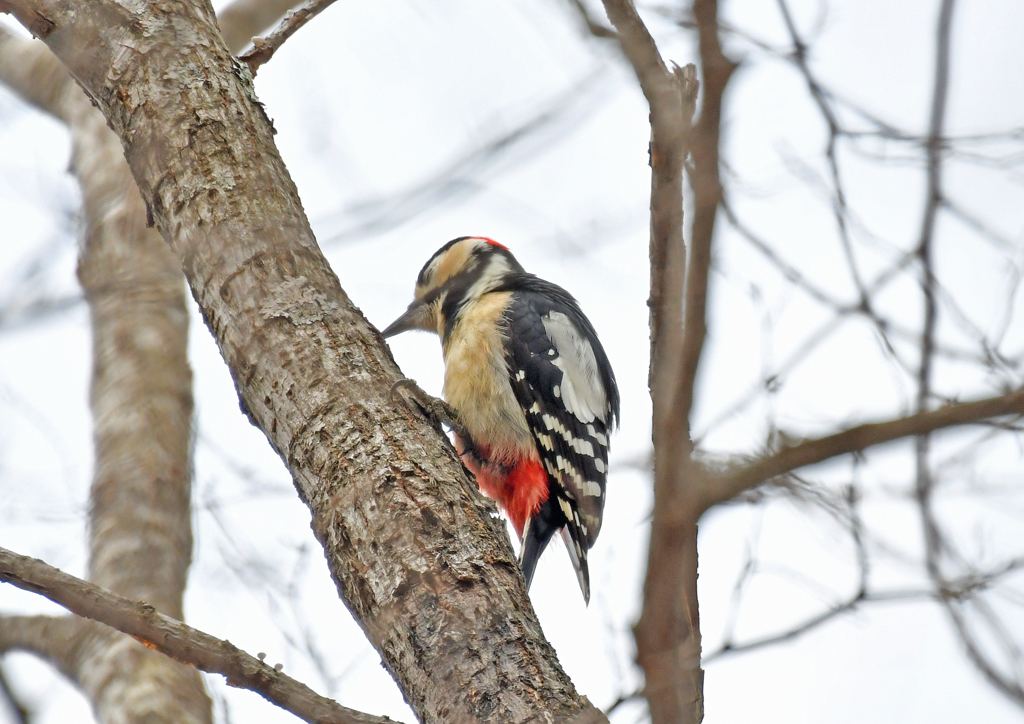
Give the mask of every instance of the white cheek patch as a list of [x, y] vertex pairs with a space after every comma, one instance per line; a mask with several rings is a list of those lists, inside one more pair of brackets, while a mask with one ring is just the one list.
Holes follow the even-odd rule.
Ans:
[[564, 313], [553, 311], [542, 317], [543, 326], [559, 355], [551, 362], [563, 372], [559, 393], [566, 409], [584, 423], [589, 423], [597, 419], [607, 422], [608, 400], [600, 378], [596, 357], [591, 345]]
[[466, 293], [466, 299], [476, 299], [493, 289], [511, 270], [508, 260], [502, 254], [492, 254], [488, 260], [486, 266], [480, 273], [477, 279]]

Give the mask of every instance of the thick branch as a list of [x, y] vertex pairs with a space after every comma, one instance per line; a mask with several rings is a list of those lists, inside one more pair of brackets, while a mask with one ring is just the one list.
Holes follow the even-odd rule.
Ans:
[[68, 616], [60, 617], [38, 615], [40, 616], [0, 616], [0, 654], [12, 651], [24, 651], [35, 655], [45, 660], [70, 678], [75, 679], [78, 656], [78, 646], [90, 624], [82, 619]]
[[747, 489], [761, 484], [777, 476], [842, 455], [861, 451], [869, 447], [917, 435], [921, 435], [951, 427], [970, 424], [1008, 415], [1024, 415], [1024, 391], [1017, 391], [1008, 395], [969, 402], [953, 404], [934, 410], [884, 422], [864, 424], [829, 436], [804, 441], [745, 466], [723, 477], [709, 479], [704, 496], [704, 508], [730, 499]]
[[[318, 695], [307, 687], [225, 641], [220, 640], [161, 613], [148, 604], [130, 600], [58, 570], [40, 561], [0, 548], [0, 580], [44, 596], [80, 616], [103, 623], [136, 638], [149, 647], [206, 672], [223, 675], [229, 685], [250, 689], [309, 723], [386, 724], [391, 719], [363, 714], [346, 708]], [[29, 643], [43, 644], [34, 637], [22, 641], [18, 648], [29, 648]], [[75, 619], [50, 619], [52, 627]]]

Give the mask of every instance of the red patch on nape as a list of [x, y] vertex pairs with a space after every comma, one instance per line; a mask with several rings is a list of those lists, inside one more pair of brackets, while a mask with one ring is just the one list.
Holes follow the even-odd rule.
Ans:
[[500, 248], [506, 251], [509, 251], [506, 246], [490, 238], [486, 237], [478, 237], [485, 241], [489, 244]]

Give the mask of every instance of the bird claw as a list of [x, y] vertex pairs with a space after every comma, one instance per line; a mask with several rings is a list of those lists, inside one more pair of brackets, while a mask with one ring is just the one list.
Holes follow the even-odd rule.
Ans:
[[463, 433], [464, 429], [459, 419], [457, 411], [442, 399], [434, 397], [422, 390], [414, 380], [407, 378], [402, 378], [394, 383], [391, 388], [391, 396], [393, 400], [397, 398], [397, 393], [401, 390], [406, 391], [406, 399], [410, 400], [415, 403], [418, 408], [439, 427], [443, 424], [457, 434]]

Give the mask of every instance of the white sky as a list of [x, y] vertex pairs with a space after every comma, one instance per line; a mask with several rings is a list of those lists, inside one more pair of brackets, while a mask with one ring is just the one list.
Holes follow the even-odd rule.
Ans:
[[[322, 246], [350, 298], [381, 328], [406, 308], [419, 267], [438, 246], [457, 235], [486, 234], [508, 245], [528, 269], [569, 289], [593, 321], [615, 366], [623, 397], [623, 428], [614, 439], [606, 525], [592, 554], [593, 604], [584, 609], [566, 554], [555, 544], [540, 563], [531, 594], [545, 631], [580, 691], [601, 707], [636, 687], [630, 628], [637, 615], [650, 505], [649, 478], [635, 468], [650, 446], [650, 403], [647, 393], [647, 110], [630, 72], [607, 43], [585, 41], [567, 3], [527, 0], [505, 3], [364, 0], [338, 3], [302, 31], [258, 74], [257, 91], [279, 133], [277, 139]], [[283, 466], [244, 416], [210, 336], [195, 314], [191, 352], [197, 390], [196, 555], [187, 600], [188, 622], [267, 658], [347, 706], [410, 721], [411, 713], [338, 599]], [[763, 445], [770, 422], [802, 435], [826, 432], [840, 422], [883, 418], [909, 410], [915, 393], [912, 377], [900, 369], [863, 318], [848, 319], [792, 367], [787, 362], [818, 329], [831, 329], [831, 313], [791, 286], [720, 218], [708, 339], [698, 393], [696, 430], [709, 453], [754, 453]], [[715, 660], [706, 667], [706, 722], [1019, 722], [1022, 711], [997, 694], [968, 663], [942, 610], [920, 601], [872, 604], [785, 644]], [[91, 463], [88, 318], [81, 306], [34, 327], [0, 329], [0, 544], [79, 574], [84, 571], [84, 519]], [[736, 37], [727, 39], [726, 50], [745, 61], [731, 83], [723, 125], [730, 198], [742, 220], [815, 284], [846, 303], [856, 296], [821, 180], [826, 129], [793, 66]], [[781, 500], [761, 509], [738, 505], [710, 513], [701, 526], [700, 594], [705, 654], [718, 650], [731, 618], [733, 589], [751, 550], [760, 564], [742, 599], [733, 636], [737, 643], [783, 630], [855, 592], [858, 576], [851, 540], [821, 511]], [[927, 128], [937, 2], [793, 2], [818, 78], [844, 100], [910, 133]], [[49, 262], [25, 289], [73, 293], [76, 189], [66, 173], [69, 141], [60, 127], [0, 92], [0, 303], [36, 257]], [[1019, 167], [961, 162], [950, 162], [945, 182], [951, 197], [1007, 240], [1001, 247], [942, 217], [935, 253], [939, 278], [974, 326], [992, 338], [1005, 323], [1004, 354], [1020, 355], [1024, 341], [1019, 298], [1004, 321], [1010, 275], [1024, 263], [1024, 184]], [[1023, 127], [1024, 6], [1012, 0], [991, 0], [957, 6], [948, 130], [961, 136]], [[1021, 451], [1009, 435], [982, 443], [977, 431], [943, 437], [935, 461], [966, 450], [982, 457], [944, 467], [938, 512], [967, 559], [987, 565], [1021, 554]], [[889, 164], [839, 147], [858, 266], [869, 280], [916, 243], [924, 201], [919, 147], [903, 142], [862, 139], [856, 144]], [[914, 474], [909, 444], [872, 452], [854, 472], [848, 459], [807, 473], [836, 490], [856, 476], [865, 497], [860, 511], [872, 536], [872, 587], [901, 590], [922, 585], [920, 523], [908, 496]], [[91, 720], [81, 697], [27, 656], [5, 668], [43, 723]], [[961, 364], [939, 363], [935, 382], [943, 394], [972, 399], [1021, 383], [1019, 363], [998, 377]], [[391, 344], [404, 372], [437, 394], [442, 361], [436, 338], [409, 333]], [[786, 47], [785, 30], [775, 3], [734, 0], [722, 4], [725, 19], [774, 47]], [[288, 722], [292, 717], [211, 678], [220, 721], [232, 721]], [[916, 335], [923, 314], [915, 276], [903, 275], [877, 298], [881, 311]], [[696, 59], [691, 35], [652, 11], [646, 15], [667, 58], [682, 64]], [[544, 114], [553, 117], [506, 149], [484, 157], [468, 154]], [[941, 340], [962, 349], [976, 344], [945, 307], [940, 312]], [[992, 599], [1019, 640], [1024, 637], [1018, 591]], [[49, 610], [37, 598], [2, 587], [0, 611]], [[975, 144], [973, 150], [1002, 158], [1022, 151], [1020, 140]], [[774, 395], [748, 394], [781, 368], [783, 385]], [[895, 353], [916, 370], [913, 342], [895, 335]], [[612, 720], [618, 724], [641, 720], [643, 708], [625, 705]], [[869, 126], [847, 108], [840, 118], [857, 130]], [[446, 171], [444, 194], [430, 181]]]

